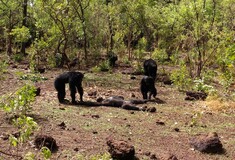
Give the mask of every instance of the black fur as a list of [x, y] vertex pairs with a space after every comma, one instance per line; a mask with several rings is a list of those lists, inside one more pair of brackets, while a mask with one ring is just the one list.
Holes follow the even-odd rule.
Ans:
[[152, 59], [147, 59], [149, 60], [145, 60], [143, 65], [144, 67], [144, 75], [149, 76], [151, 76], [154, 80], [155, 81], [156, 80], [157, 70], [157, 65], [156, 61]]
[[[157, 94], [157, 89], [156, 91], [154, 79], [150, 76], [144, 76], [141, 81], [141, 85], [140, 89], [143, 96], [143, 99], [149, 99], [150, 101], [151, 97], [152, 95], [155, 98]], [[149, 92], [149, 97], [148, 95]]]
[[84, 75], [82, 73], [78, 72], [65, 72], [57, 77], [54, 82], [55, 89], [57, 90], [58, 94], [57, 94], [59, 102], [62, 103], [64, 102], [65, 94], [66, 96], [65, 88], [65, 84], [68, 83], [69, 83], [70, 93], [70, 95], [72, 99], [72, 103], [74, 104], [76, 103], [75, 99], [75, 95], [77, 91], [80, 95], [80, 101], [83, 101], [83, 93], [82, 82]]
[[117, 55], [113, 52], [111, 50], [108, 54], [108, 56], [109, 66], [114, 67], [115, 67], [115, 64], [118, 59]]

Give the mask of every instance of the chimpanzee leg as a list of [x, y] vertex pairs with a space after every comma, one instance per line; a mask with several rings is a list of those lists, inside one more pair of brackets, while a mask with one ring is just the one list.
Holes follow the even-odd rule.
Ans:
[[147, 94], [148, 92], [145, 87], [143, 83], [141, 86], [141, 92], [143, 96], [143, 99], [147, 99]]
[[84, 94], [82, 86], [77, 86], [78, 93], [80, 94], [80, 101], [83, 102], [83, 92]]
[[142, 92], [143, 98], [143, 99], [147, 99], [147, 92]]
[[73, 83], [69, 83], [70, 90], [70, 94], [72, 101], [73, 104], [76, 103], [75, 99], [76, 89], [75, 85]]

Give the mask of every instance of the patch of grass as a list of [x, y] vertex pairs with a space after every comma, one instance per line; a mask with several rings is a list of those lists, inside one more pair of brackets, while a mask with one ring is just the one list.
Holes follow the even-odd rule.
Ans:
[[220, 112], [227, 112], [234, 111], [235, 107], [235, 102], [231, 100], [215, 99], [209, 99], [205, 101], [206, 105], [210, 110]]
[[102, 74], [97, 73], [95, 74], [91, 74], [87, 73], [85, 76], [84, 82], [87, 83], [87, 86], [95, 85], [98, 86], [114, 88], [123, 89], [129, 89], [134, 85], [133, 81], [131, 81], [128, 75], [124, 75], [120, 73], [106, 73], [105, 76]]

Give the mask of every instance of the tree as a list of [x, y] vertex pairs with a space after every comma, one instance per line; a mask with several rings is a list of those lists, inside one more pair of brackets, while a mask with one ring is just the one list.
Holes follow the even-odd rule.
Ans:
[[89, 7], [90, 1], [80, 0], [73, 0], [71, 3], [72, 6], [75, 13], [80, 21], [82, 27], [83, 35], [83, 39], [84, 45], [83, 43], [84, 53], [85, 56], [84, 57], [85, 61], [87, 61], [88, 50], [87, 49], [89, 43], [88, 41], [87, 24], [86, 13], [86, 9]]
[[12, 30], [15, 26], [19, 24], [20, 18], [20, 6], [21, 4], [19, 0], [0, 0], [0, 11], [1, 19], [0, 23], [1, 27], [5, 28], [5, 32], [6, 34], [5, 38], [6, 44], [6, 51], [7, 55], [11, 56], [13, 54], [12, 45], [13, 38], [11, 34]]

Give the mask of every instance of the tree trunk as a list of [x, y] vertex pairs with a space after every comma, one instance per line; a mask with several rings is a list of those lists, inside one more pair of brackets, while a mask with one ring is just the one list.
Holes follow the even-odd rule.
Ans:
[[[27, 20], [26, 22], [27, 16], [27, 1], [29, 0], [24, 0], [23, 5], [23, 17], [22, 26], [23, 26], [27, 27], [26, 26]], [[22, 42], [21, 48], [21, 52], [24, 56], [26, 53], [25, 52], [26, 46], [26, 42]]]
[[11, 29], [10, 27], [9, 29], [7, 29], [6, 45], [6, 52], [8, 56], [11, 56], [13, 52], [12, 49], [12, 36], [10, 35]]
[[[111, 17], [108, 15], [108, 19], [109, 33], [109, 43], [108, 52], [109, 50], [112, 51], [113, 50], [114, 44], [113, 35], [114, 37], [114, 30], [113, 29]], [[108, 5], [111, 1], [110, 0], [106, 0], [106, 4], [108, 8]]]

